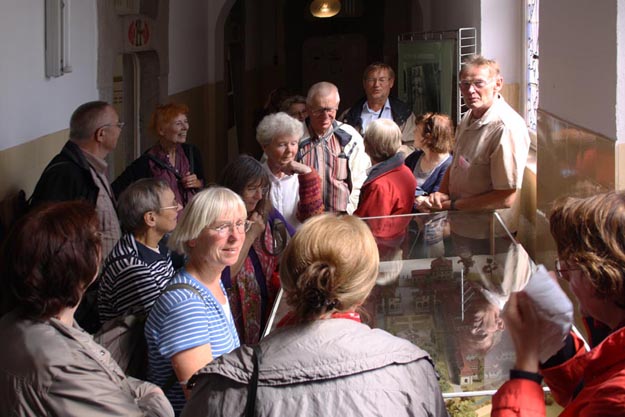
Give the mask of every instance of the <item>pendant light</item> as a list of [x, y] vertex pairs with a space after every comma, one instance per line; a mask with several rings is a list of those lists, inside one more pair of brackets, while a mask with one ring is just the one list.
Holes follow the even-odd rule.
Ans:
[[313, 16], [320, 18], [327, 18], [332, 17], [339, 13], [341, 9], [341, 5], [340, 0], [312, 0], [310, 7], [310, 11]]

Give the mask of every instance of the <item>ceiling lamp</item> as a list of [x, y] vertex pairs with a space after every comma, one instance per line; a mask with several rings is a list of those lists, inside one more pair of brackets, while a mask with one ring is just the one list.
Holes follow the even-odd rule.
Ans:
[[313, 16], [320, 18], [327, 18], [332, 17], [339, 13], [341, 9], [341, 5], [340, 0], [312, 0], [310, 7], [310, 11]]

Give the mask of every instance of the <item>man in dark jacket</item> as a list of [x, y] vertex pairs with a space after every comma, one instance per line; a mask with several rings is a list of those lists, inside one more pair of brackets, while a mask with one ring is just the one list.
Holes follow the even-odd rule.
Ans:
[[388, 96], [394, 84], [395, 74], [392, 68], [388, 65], [377, 61], [366, 68], [363, 75], [363, 85], [366, 95], [344, 112], [339, 119], [352, 126], [363, 136], [370, 121], [382, 118], [393, 120], [400, 128], [402, 132], [402, 146], [401, 151], [407, 154], [413, 151], [414, 129], [414, 115], [408, 105], [397, 98]]
[[[104, 101], [93, 101], [80, 105], [71, 116], [69, 138], [59, 154], [55, 156], [42, 173], [31, 198], [31, 207], [47, 201], [87, 200], [96, 206], [102, 237], [102, 259], [106, 257], [121, 236], [120, 226], [116, 213], [116, 203], [108, 178], [108, 166], [105, 158], [115, 148], [123, 126], [115, 109]], [[90, 292], [88, 292], [76, 315], [78, 321], [87, 330], [93, 331], [91, 324], [99, 325], [96, 318], [81, 320], [82, 312], [86, 307], [82, 305], [88, 302]]]
[[93, 203], [98, 211], [103, 241], [103, 259], [120, 238], [120, 229], [115, 209], [115, 201], [108, 178], [108, 166], [104, 158], [115, 148], [123, 126], [114, 108], [106, 102], [94, 101], [79, 106], [71, 116], [69, 138], [59, 154], [55, 156], [42, 173], [31, 198], [31, 205], [35, 206], [45, 201], [62, 201], [82, 199]]

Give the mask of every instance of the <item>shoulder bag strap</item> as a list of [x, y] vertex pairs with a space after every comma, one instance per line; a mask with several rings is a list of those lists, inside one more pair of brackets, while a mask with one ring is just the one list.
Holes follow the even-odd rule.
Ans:
[[253, 367], [252, 378], [248, 390], [248, 394], [246, 407], [245, 414], [246, 417], [253, 417], [254, 415], [259, 374], [260, 349], [258, 345], [253, 345], [253, 353], [252, 357], [253, 363], [254, 369]]
[[173, 173], [178, 180], [182, 180], [182, 177], [174, 168], [160, 160], [151, 154], [147, 153], [146, 152], [147, 158], [148, 158], [160, 167], [169, 171]]

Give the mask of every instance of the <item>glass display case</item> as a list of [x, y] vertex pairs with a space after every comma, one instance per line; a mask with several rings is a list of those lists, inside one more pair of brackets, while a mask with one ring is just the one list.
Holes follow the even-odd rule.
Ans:
[[[470, 214], [458, 212], [441, 212], [433, 214], [420, 214], [363, 219], [370, 227], [378, 243], [380, 266], [376, 285], [362, 308], [362, 320], [372, 327], [381, 328], [399, 337], [407, 339], [430, 353], [440, 376], [440, 383], [444, 397], [451, 399], [448, 405], [456, 407], [457, 399], [471, 397], [469, 408], [476, 410], [489, 404], [491, 395], [507, 380], [515, 359], [514, 347], [502, 320], [501, 311], [510, 293], [523, 288], [535, 267], [525, 250], [508, 231], [497, 212]], [[275, 304], [266, 333], [272, 331], [289, 309], [281, 296]]]

